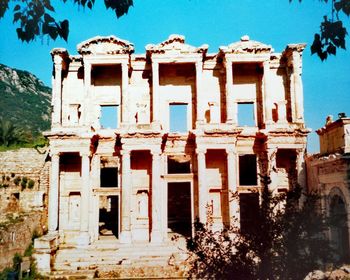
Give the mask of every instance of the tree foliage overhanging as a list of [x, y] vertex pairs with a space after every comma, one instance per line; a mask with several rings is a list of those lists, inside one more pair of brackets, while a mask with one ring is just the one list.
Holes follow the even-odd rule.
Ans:
[[[350, 0], [318, 0], [330, 5], [330, 15], [324, 15], [323, 20], [320, 24], [320, 31], [317, 33], [315, 33], [313, 43], [311, 46], [311, 54], [317, 54], [322, 61], [326, 59], [330, 55], [336, 55], [337, 49], [340, 48], [346, 50], [346, 40], [345, 38], [348, 33], [346, 28], [341, 20], [341, 16], [346, 15], [348, 18], [350, 14]], [[289, 0], [290, 3], [294, 0]], [[297, 1], [302, 2], [302, 0]]]
[[[0, 18], [2, 18], [10, 7], [10, 2], [15, 4], [13, 11], [13, 23], [20, 25], [16, 30], [18, 38], [25, 42], [29, 42], [40, 36], [47, 36], [55, 41], [59, 37], [67, 41], [69, 33], [69, 22], [67, 19], [60, 21], [54, 18], [55, 9], [54, 6], [55, 1], [47, 0], [0, 0]], [[105, 8], [113, 10], [118, 18], [127, 13], [130, 7], [133, 6], [133, 0], [104, 0]], [[92, 9], [95, 3], [95, 0], [71, 0], [80, 7]], [[66, 4], [67, 0], [60, 0], [62, 2]]]
[[[52, 0], [0, 0], [0, 20], [10, 8], [10, 3], [14, 3], [13, 16], [13, 23], [17, 25], [16, 31], [18, 38], [24, 42], [29, 42], [40, 36], [47, 36], [55, 41], [59, 37], [67, 41], [69, 33], [69, 21], [66, 19], [61, 21], [54, 18], [55, 9]], [[320, 25], [320, 31], [314, 35], [313, 43], [311, 49], [311, 54], [317, 54], [322, 61], [326, 59], [330, 55], [336, 55], [337, 48], [346, 49], [346, 42], [345, 38], [347, 34], [347, 30], [344, 26], [341, 16], [345, 15], [350, 16], [350, 0], [318, 0], [330, 6], [330, 16], [326, 14], [323, 19]], [[105, 8], [113, 10], [118, 18], [128, 13], [129, 8], [133, 5], [133, 0], [104, 0]], [[95, 0], [71, 0], [79, 7], [86, 7], [90, 9], [94, 8]], [[67, 0], [60, 0], [62, 2], [66, 4]], [[293, 0], [289, 0], [291, 3]], [[297, 1], [302, 2], [302, 0]]]
[[195, 225], [195, 235], [187, 240], [187, 248], [190, 254], [189, 262], [191, 266], [189, 273], [191, 278], [198, 279], [240, 279], [251, 280], [255, 279], [266, 280], [280, 279], [289, 280], [304, 279], [309, 272], [318, 269], [324, 269], [326, 264], [336, 264], [338, 259], [327, 238], [325, 232], [331, 224], [319, 207], [319, 194], [309, 194], [305, 196], [301, 208], [298, 203], [301, 196], [301, 189], [297, 187], [286, 194], [273, 196], [268, 189], [269, 177], [265, 176], [262, 180], [263, 188], [261, 196], [261, 202], [254, 222], [250, 225], [249, 230], [241, 231], [237, 226], [217, 232], [213, 231], [209, 222], [205, 225], [197, 221]]

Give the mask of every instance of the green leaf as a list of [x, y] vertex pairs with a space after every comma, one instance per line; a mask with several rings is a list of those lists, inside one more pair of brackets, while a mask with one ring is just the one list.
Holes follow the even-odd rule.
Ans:
[[16, 11], [20, 10], [21, 6], [20, 8], [20, 5], [17, 4], [14, 8], [13, 12], [14, 11]]
[[1, 0], [0, 3], [0, 18], [2, 18], [7, 10], [8, 10], [9, 7], [8, 6], [9, 0]]

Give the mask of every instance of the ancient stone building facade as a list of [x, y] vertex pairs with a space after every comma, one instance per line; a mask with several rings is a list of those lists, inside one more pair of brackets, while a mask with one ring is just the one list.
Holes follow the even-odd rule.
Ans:
[[335, 121], [329, 116], [324, 127], [316, 131], [319, 136], [320, 142], [320, 153], [307, 157], [308, 187], [310, 191], [318, 191], [322, 197], [322, 208], [331, 219], [332, 225], [329, 231], [329, 237], [340, 256], [344, 262], [349, 261], [350, 253], [349, 247], [350, 239], [349, 228], [350, 230], [350, 118], [347, 118], [345, 115], [339, 114], [339, 118]]
[[[308, 131], [305, 127], [303, 109], [303, 90], [301, 77], [303, 44], [289, 44], [282, 53], [275, 53], [271, 46], [251, 40], [246, 36], [214, 53], [208, 53], [208, 45], [194, 47], [186, 44], [183, 36], [173, 35], [157, 45], [147, 45], [145, 54], [134, 54], [133, 44], [113, 36], [92, 38], [78, 45], [78, 55], [71, 55], [64, 49], [52, 49], [53, 67], [52, 129], [46, 134], [50, 142], [51, 170], [49, 197], [48, 235], [36, 241], [36, 254], [40, 271], [49, 271], [54, 249], [59, 254], [68, 248], [92, 248], [96, 251], [107, 246], [118, 248], [137, 246], [158, 246], [168, 243], [172, 235], [189, 236], [193, 233], [192, 224], [196, 217], [205, 222], [209, 214], [216, 229], [233, 224], [238, 217], [242, 228], [254, 220], [254, 206], [258, 201], [258, 194], [251, 191], [261, 189], [258, 174], [270, 174], [272, 179], [271, 190], [278, 192], [285, 191], [297, 183], [305, 186], [304, 156]], [[239, 201], [230, 199], [232, 193], [238, 193]], [[58, 257], [51, 264], [57, 269]], [[91, 259], [82, 266], [95, 263]]]

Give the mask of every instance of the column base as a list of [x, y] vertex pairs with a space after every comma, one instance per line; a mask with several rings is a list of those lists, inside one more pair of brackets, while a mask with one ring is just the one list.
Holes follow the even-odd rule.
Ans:
[[89, 232], [81, 232], [77, 238], [77, 246], [81, 247], [85, 247], [89, 245], [90, 243], [90, 237], [88, 233]]
[[151, 243], [158, 244], [163, 242], [163, 239], [160, 231], [158, 230], [156, 231], [152, 231], [151, 236]]
[[129, 231], [122, 231], [120, 234], [120, 243], [126, 244], [130, 244], [131, 242], [131, 232]]

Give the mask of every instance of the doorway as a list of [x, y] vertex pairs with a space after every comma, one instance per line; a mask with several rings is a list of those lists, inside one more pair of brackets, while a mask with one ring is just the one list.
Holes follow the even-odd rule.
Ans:
[[168, 225], [168, 233], [171, 235], [179, 235], [185, 237], [191, 237], [192, 229], [191, 206], [191, 182], [174, 182], [172, 183], [168, 183], [168, 195], [167, 199], [168, 203], [168, 213], [167, 217]]
[[100, 196], [99, 207], [99, 237], [108, 236], [114, 236], [119, 239], [119, 195], [109, 195], [107, 196]]

